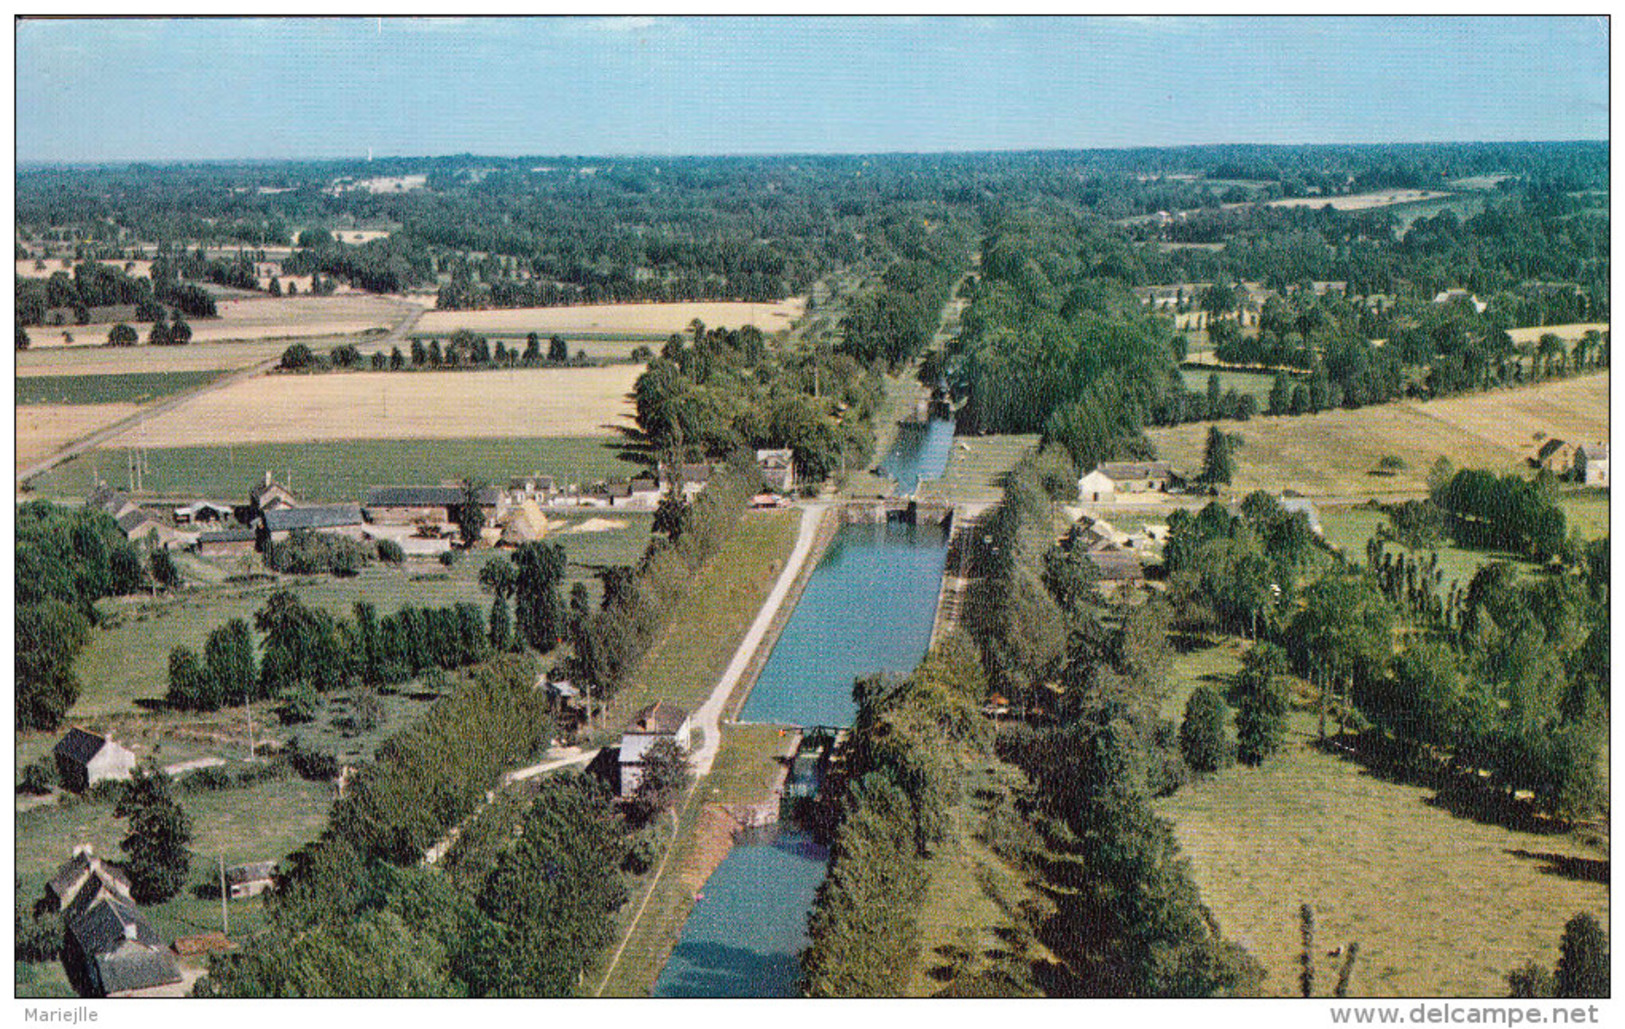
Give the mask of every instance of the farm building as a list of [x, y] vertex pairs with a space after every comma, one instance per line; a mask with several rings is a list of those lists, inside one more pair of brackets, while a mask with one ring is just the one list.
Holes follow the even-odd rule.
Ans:
[[232, 506], [219, 504], [204, 500], [200, 500], [173, 508], [173, 517], [176, 524], [227, 523], [235, 521], [235, 512]]
[[292, 492], [274, 481], [272, 473], [267, 471], [261, 484], [251, 489], [249, 497], [251, 515], [257, 516], [267, 511], [288, 508], [296, 506], [297, 501]]
[[66, 921], [63, 959], [71, 980], [84, 995], [114, 997], [154, 995], [161, 989], [181, 981], [181, 974], [171, 951], [130, 900], [103, 893]]
[[[408, 524], [426, 520], [452, 522], [456, 520], [456, 511], [463, 503], [463, 490], [456, 486], [387, 486], [370, 489], [362, 503], [367, 520], [374, 523], [391, 524]], [[493, 521], [506, 510], [505, 498], [494, 487], [480, 490], [479, 501], [488, 521]]]
[[52, 749], [61, 781], [66, 788], [79, 793], [104, 780], [129, 780], [136, 763], [136, 757], [133, 752], [110, 739], [75, 727], [68, 732]]
[[1609, 487], [1609, 455], [1607, 446], [1600, 444], [1584, 444], [1576, 448], [1573, 467], [1577, 478], [1583, 485]]
[[537, 503], [545, 503], [559, 492], [554, 476], [537, 474], [509, 481], [508, 502], [515, 505], [527, 500]]
[[756, 459], [766, 485], [769, 489], [787, 493], [795, 487], [795, 479], [793, 461], [793, 451], [789, 449], [758, 449], [756, 453]]
[[254, 529], [246, 527], [231, 527], [222, 529], [202, 531], [191, 545], [197, 554], [204, 557], [239, 556], [254, 553], [257, 543], [257, 534]]
[[1168, 462], [1107, 462], [1097, 466], [1079, 480], [1079, 499], [1084, 502], [1111, 502], [1120, 494], [1166, 490], [1173, 482], [1175, 477]]
[[140, 509], [125, 493], [113, 489], [105, 484], [97, 486], [84, 503], [87, 508], [99, 511], [108, 515], [116, 520]]
[[308, 529], [314, 531], [335, 533], [359, 540], [363, 537], [363, 520], [360, 507], [353, 503], [272, 509], [264, 511], [260, 517], [263, 529], [272, 542], [282, 542], [296, 529]]
[[1532, 467], [1543, 468], [1559, 473], [1568, 471], [1573, 465], [1575, 457], [1575, 447], [1566, 441], [1558, 438], [1550, 438], [1543, 442], [1530, 460]]
[[224, 870], [229, 899], [236, 900], [250, 898], [273, 888], [276, 866], [276, 862], [267, 860], [231, 867]]
[[684, 463], [679, 468], [682, 485], [682, 491], [684, 500], [691, 500], [701, 492], [708, 484], [713, 474], [713, 466], [709, 463]]
[[632, 478], [629, 483], [631, 491], [629, 503], [635, 506], [647, 506], [652, 507], [657, 504], [663, 491], [659, 480], [649, 473], [644, 473]]
[[1466, 289], [1455, 288], [1443, 291], [1435, 295], [1432, 302], [1436, 304], [1447, 304], [1459, 301], [1466, 301], [1471, 304], [1476, 312], [1482, 314], [1487, 308], [1487, 303], [1479, 300], [1476, 296]]
[[651, 747], [662, 739], [673, 740], [680, 749], [685, 751], [690, 747], [691, 725], [688, 712], [665, 701], [657, 701], [642, 709], [628, 725], [623, 734], [618, 757], [620, 773], [620, 796], [628, 797], [635, 793], [642, 780], [644, 759]]

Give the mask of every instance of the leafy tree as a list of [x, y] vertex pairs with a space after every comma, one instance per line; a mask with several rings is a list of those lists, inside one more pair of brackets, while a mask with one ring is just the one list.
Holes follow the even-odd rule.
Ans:
[[518, 579], [518, 571], [513, 562], [506, 556], [496, 555], [486, 561], [479, 571], [478, 578], [481, 587], [500, 597], [513, 597]]
[[1524, 999], [1542, 999], [1555, 996], [1556, 984], [1551, 970], [1531, 960], [1507, 975], [1508, 997]]
[[1236, 713], [1237, 757], [1245, 764], [1256, 766], [1262, 764], [1266, 757], [1280, 749], [1284, 736], [1288, 697], [1280, 675], [1285, 669], [1285, 655], [1273, 644], [1261, 642], [1250, 648], [1243, 658], [1243, 667], [1237, 681], [1238, 705]]
[[128, 820], [128, 833], [121, 843], [126, 859], [124, 867], [130, 878], [132, 896], [142, 904], [163, 902], [179, 893], [189, 874], [192, 856], [188, 846], [192, 839], [192, 820], [172, 797], [169, 776], [148, 765], [137, 768], [114, 808], [114, 815]]
[[1555, 995], [1564, 998], [1604, 998], [1610, 995], [1610, 965], [1607, 938], [1596, 919], [1588, 912], [1581, 912], [1566, 922], [1561, 944], [1561, 954], [1555, 970]]
[[218, 685], [196, 653], [189, 648], [181, 646], [172, 649], [169, 657], [167, 702], [173, 707], [180, 710], [212, 711], [219, 708], [221, 692]]
[[506, 598], [500, 594], [493, 599], [489, 620], [489, 642], [492, 649], [498, 652], [504, 652], [512, 649], [517, 641], [514, 631], [512, 618]]
[[550, 338], [547, 359], [549, 363], [566, 363], [569, 358], [569, 350], [567, 342], [562, 336], [555, 335]]
[[1229, 711], [1223, 700], [1215, 690], [1207, 686], [1200, 686], [1191, 695], [1186, 706], [1179, 738], [1182, 755], [1190, 768], [1200, 773], [1211, 773], [1219, 770], [1228, 759], [1228, 746], [1225, 735], [1225, 724]]
[[58, 599], [49, 598], [38, 601], [19, 603], [16, 609], [15, 692], [16, 717], [18, 728], [49, 730], [57, 727], [78, 696], [80, 684], [73, 670], [74, 657], [89, 638], [89, 623], [79, 611]]
[[480, 498], [486, 487], [484, 483], [465, 478], [461, 487], [461, 499], [454, 516], [464, 547], [471, 546], [478, 541], [486, 522], [486, 516]]
[[550, 652], [563, 636], [567, 627], [564, 608], [559, 591], [566, 568], [566, 557], [562, 547], [557, 544], [529, 541], [517, 548], [513, 556], [516, 573], [514, 590], [517, 622], [520, 634], [531, 647], [542, 653]]
[[305, 343], [295, 343], [286, 348], [279, 361], [279, 367], [285, 370], [303, 370], [308, 368], [319, 367], [321, 361]]
[[645, 825], [678, 801], [693, 779], [687, 755], [670, 739], [661, 739], [652, 745], [643, 757], [643, 775], [633, 796], [634, 822]]
[[1210, 426], [1205, 446], [1203, 464], [1198, 481], [1212, 484], [1229, 485], [1233, 479], [1235, 467], [1234, 450], [1241, 445], [1240, 435], [1224, 433], [1215, 426]]
[[125, 323], [119, 322], [109, 331], [108, 345], [117, 346], [134, 346], [140, 341], [135, 329]]
[[182, 577], [179, 569], [167, 550], [157, 549], [151, 553], [149, 562], [152, 579], [159, 587], [168, 590], [178, 589], [182, 584]]

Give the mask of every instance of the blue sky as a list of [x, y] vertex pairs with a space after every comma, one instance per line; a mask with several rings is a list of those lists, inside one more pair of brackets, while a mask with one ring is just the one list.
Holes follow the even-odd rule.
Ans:
[[1607, 138], [1607, 25], [1602, 19], [1182, 18], [1085, 19], [605, 18], [386, 20], [355, 19], [21, 22], [17, 32], [17, 157], [22, 162], [289, 158], [453, 153], [570, 155], [916, 151], [1154, 146], [1215, 142], [1263, 143], [1595, 139]]

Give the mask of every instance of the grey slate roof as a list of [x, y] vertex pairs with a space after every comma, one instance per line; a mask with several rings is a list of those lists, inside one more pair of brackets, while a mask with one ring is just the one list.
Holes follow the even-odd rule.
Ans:
[[93, 899], [97, 891], [89, 888], [88, 875], [111, 888], [113, 892], [127, 897], [129, 893], [129, 881], [117, 867], [101, 860], [87, 847], [81, 849], [71, 858], [59, 867], [48, 883], [49, 890], [58, 900], [59, 908], [67, 907], [67, 902], [78, 904], [81, 899]]
[[130, 502], [129, 497], [122, 492], [114, 489], [106, 484], [102, 484], [97, 487], [86, 500], [86, 506], [111, 514]]
[[1172, 476], [1171, 464], [1155, 460], [1154, 462], [1108, 462], [1098, 465], [1097, 470], [1113, 480], [1133, 479], [1147, 479]]
[[107, 740], [103, 737], [76, 727], [70, 730], [53, 748], [53, 754], [67, 758], [79, 764], [87, 764], [106, 745]]
[[113, 953], [98, 956], [93, 959], [104, 989], [109, 994], [167, 985], [181, 981], [182, 977], [174, 957], [160, 942], [152, 945], [126, 944]]
[[[463, 501], [462, 488], [441, 486], [383, 486], [370, 489], [363, 502], [364, 507], [424, 507], [461, 505]], [[494, 488], [486, 488], [479, 493], [479, 500], [482, 505], [495, 505], [498, 501], [498, 491]]]
[[109, 953], [128, 940], [162, 947], [163, 940], [141, 916], [135, 904], [131, 901], [105, 894], [75, 916], [68, 919], [68, 930], [86, 955], [96, 955]]
[[127, 513], [116, 520], [120, 529], [127, 534], [143, 523], [152, 520], [144, 511], [136, 510]]
[[271, 859], [266, 861], [253, 862], [233, 867], [227, 868], [225, 874], [228, 882], [232, 884], [238, 884], [274, 878], [277, 863]]
[[208, 531], [199, 533], [196, 540], [198, 544], [252, 541], [256, 538], [256, 532], [251, 528], [243, 527]]
[[360, 525], [363, 521], [359, 505], [352, 503], [266, 510], [263, 514], [266, 530], [273, 532], [304, 528], [313, 529], [355, 525]]

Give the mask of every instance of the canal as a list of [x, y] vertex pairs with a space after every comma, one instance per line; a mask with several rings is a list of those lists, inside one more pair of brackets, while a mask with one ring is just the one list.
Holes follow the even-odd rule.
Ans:
[[941, 477], [951, 454], [955, 425], [950, 419], [932, 419], [925, 423], [903, 423], [898, 428], [898, 434], [891, 449], [879, 466], [881, 473], [895, 481], [897, 495], [908, 496], [915, 492], [920, 482]]
[[[929, 644], [948, 541], [943, 526], [890, 523], [841, 526], [816, 568], [743, 707], [739, 720], [800, 725], [850, 726], [856, 713], [851, 688], [855, 679], [882, 672], [905, 674], [916, 666]], [[828, 852], [803, 832], [787, 826], [752, 840], [739, 840], [707, 882], [653, 991], [656, 997], [796, 997], [800, 954], [807, 944], [806, 920], [825, 872]], [[934, 422], [899, 440], [883, 466], [909, 493], [920, 480], [939, 477], [952, 447], [952, 422]]]

